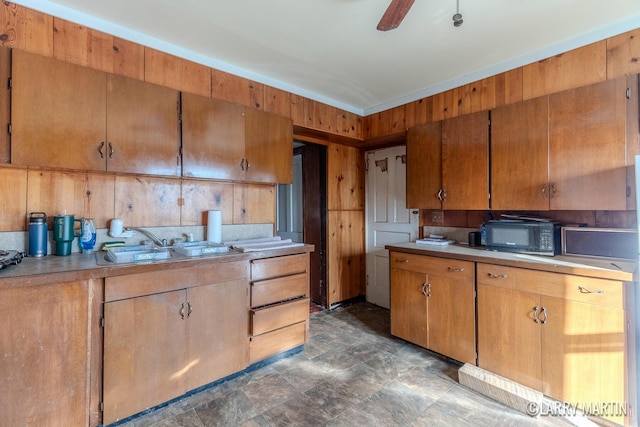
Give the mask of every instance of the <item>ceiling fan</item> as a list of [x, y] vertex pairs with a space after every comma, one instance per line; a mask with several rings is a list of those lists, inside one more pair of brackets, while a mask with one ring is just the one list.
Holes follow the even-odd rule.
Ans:
[[398, 27], [406, 15], [413, 4], [415, 0], [392, 0], [377, 26], [377, 30], [382, 31], [386, 31], [394, 29]]

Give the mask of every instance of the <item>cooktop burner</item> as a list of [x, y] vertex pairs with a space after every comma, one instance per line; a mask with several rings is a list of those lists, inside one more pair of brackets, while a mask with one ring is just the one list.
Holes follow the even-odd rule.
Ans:
[[0, 249], [0, 270], [4, 269], [9, 265], [16, 265], [22, 262], [23, 257], [25, 253], [14, 250], [4, 250]]

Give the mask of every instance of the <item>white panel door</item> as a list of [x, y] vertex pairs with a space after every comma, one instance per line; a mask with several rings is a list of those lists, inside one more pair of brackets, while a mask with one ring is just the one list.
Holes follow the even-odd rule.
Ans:
[[384, 249], [385, 245], [412, 241], [416, 239], [418, 234], [418, 211], [406, 209], [406, 146], [400, 146], [367, 152], [366, 192], [367, 233], [366, 252], [367, 286], [366, 293], [367, 301], [389, 309], [389, 266], [388, 251]]

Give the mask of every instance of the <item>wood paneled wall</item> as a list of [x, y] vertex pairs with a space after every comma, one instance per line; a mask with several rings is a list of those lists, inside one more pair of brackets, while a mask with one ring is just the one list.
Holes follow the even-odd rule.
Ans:
[[404, 132], [410, 127], [484, 110], [598, 82], [615, 79], [627, 74], [640, 73], [640, 28], [632, 31], [591, 44], [459, 87], [397, 107], [367, 116], [363, 119], [364, 147], [375, 146], [377, 140], [396, 134], [400, 137], [395, 140], [402, 142]]

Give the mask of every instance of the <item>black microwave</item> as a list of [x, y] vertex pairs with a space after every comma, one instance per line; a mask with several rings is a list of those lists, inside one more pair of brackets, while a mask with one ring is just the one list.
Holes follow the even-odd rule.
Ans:
[[552, 256], [557, 255], [561, 253], [561, 224], [554, 222], [522, 221], [515, 220], [497, 220], [484, 223], [486, 250], [502, 251], [537, 255]]

